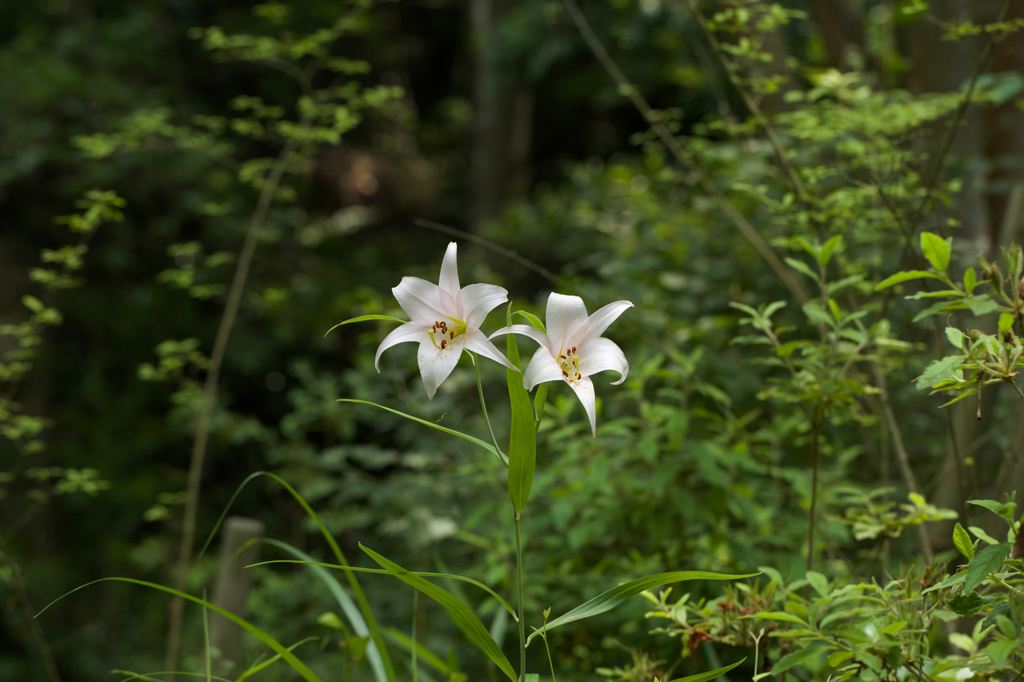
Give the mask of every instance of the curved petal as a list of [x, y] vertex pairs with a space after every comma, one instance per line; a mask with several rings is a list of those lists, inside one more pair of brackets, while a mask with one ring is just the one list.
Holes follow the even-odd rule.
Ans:
[[394, 287], [392, 291], [400, 306], [412, 320], [429, 329], [435, 322], [447, 317], [441, 296], [441, 289], [436, 285], [416, 277], [404, 277], [398, 286]]
[[446, 344], [446, 348], [442, 349], [434, 345], [433, 341], [428, 337], [420, 342], [417, 357], [422, 379], [429, 399], [432, 399], [438, 387], [451, 373], [455, 367], [463, 351], [465, 335], [461, 335]]
[[406, 342], [420, 341], [424, 338], [429, 341], [426, 328], [416, 322], [410, 321], [393, 330], [386, 336], [377, 349], [375, 359], [375, 367], [378, 373], [380, 372], [379, 367], [379, 359], [385, 350], [395, 345]]
[[448, 319], [450, 321], [458, 320], [463, 321], [456, 298], [443, 289], [439, 288], [439, 292], [443, 310], [445, 315]]
[[533, 389], [537, 384], [550, 381], [563, 380], [564, 376], [561, 369], [552, 357], [548, 349], [542, 346], [534, 353], [524, 374], [524, 386], [528, 392]]
[[551, 346], [548, 335], [541, 331], [529, 325], [513, 325], [502, 328], [490, 335], [489, 340], [497, 336], [513, 333], [529, 337], [539, 343], [542, 347], [547, 349], [550, 356], [552, 353]]
[[520, 371], [517, 367], [506, 358], [486, 337], [482, 332], [477, 329], [471, 329], [466, 332], [464, 343], [466, 349], [497, 362], [514, 371]]
[[596, 397], [592, 380], [584, 376], [581, 380], [566, 381], [574, 391], [581, 402], [588, 416], [592, 430], [592, 435], [596, 438]]
[[612, 370], [617, 372], [621, 375], [618, 381], [612, 382], [613, 385], [619, 385], [625, 380], [629, 369], [629, 365], [622, 350], [612, 340], [605, 338], [597, 338], [586, 342], [578, 351], [580, 357], [579, 370], [583, 376], [589, 376], [605, 370]]
[[508, 292], [504, 288], [494, 285], [482, 283], [469, 285], [461, 290], [457, 299], [459, 311], [462, 315], [461, 319], [471, 328], [479, 328], [490, 311], [508, 300], [507, 296]]
[[551, 344], [551, 351], [554, 356], [566, 348], [566, 343], [587, 321], [587, 312], [582, 298], [575, 296], [567, 296], [556, 293], [551, 293], [548, 299], [545, 316], [545, 325]]
[[598, 310], [588, 318], [587, 323], [581, 336], [573, 342], [581, 346], [589, 341], [598, 337], [628, 308], [634, 307], [630, 301], [623, 300], [608, 304]]
[[460, 288], [457, 267], [457, 245], [454, 241], [449, 243], [442, 263], [439, 280], [439, 285], [441, 289], [449, 293], [453, 298], [457, 297]]

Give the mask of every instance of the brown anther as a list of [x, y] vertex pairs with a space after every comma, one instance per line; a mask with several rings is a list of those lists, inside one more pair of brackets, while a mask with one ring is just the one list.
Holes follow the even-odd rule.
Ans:
[[582, 379], [581, 378], [581, 375], [578, 371], [575, 378], [578, 380]]
[[572, 347], [571, 352], [575, 354], [577, 350], [576, 346]]
[[443, 339], [442, 338], [440, 346], [442, 350], [445, 349], [447, 341]]
[[566, 370], [562, 370], [562, 373], [564, 377], [568, 377], [568, 372]]
[[566, 359], [566, 356], [562, 354], [560, 354], [558, 358], [560, 360]]
[[450, 334], [450, 339], [454, 339], [454, 331], [451, 331]]

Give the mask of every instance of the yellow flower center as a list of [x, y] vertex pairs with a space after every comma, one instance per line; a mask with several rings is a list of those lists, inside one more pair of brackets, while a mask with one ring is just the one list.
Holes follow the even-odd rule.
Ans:
[[428, 333], [435, 347], [445, 350], [448, 344], [458, 336], [466, 333], [467, 329], [466, 323], [457, 320], [453, 320], [453, 327], [448, 327], [446, 321], [436, 321]]
[[579, 369], [579, 357], [576, 353], [578, 349], [574, 346], [560, 352], [556, 361], [561, 369], [564, 378], [568, 381], [581, 379], [581, 375]]

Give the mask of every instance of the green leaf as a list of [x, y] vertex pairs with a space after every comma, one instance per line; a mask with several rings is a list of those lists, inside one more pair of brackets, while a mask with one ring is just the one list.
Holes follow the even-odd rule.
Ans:
[[950, 310], [958, 310], [967, 308], [966, 304], [958, 301], [938, 301], [927, 308], [919, 312], [912, 320], [914, 323], [923, 319]]
[[1002, 543], [981, 549], [970, 563], [964, 585], [964, 594], [970, 594], [990, 574], [997, 571], [1001, 566], [1003, 560], [1009, 552], [1011, 547], [1010, 543]]
[[708, 672], [697, 674], [674, 680], [671, 682], [705, 682], [714, 679], [740, 665], [745, 662], [746, 658], [727, 666]]
[[21, 300], [23, 305], [34, 313], [41, 313], [45, 308], [44, 304], [40, 300], [33, 296], [29, 295], [24, 295]]
[[732, 575], [695, 571], [683, 571], [657, 574], [637, 579], [608, 590], [557, 618], [547, 623], [545, 627], [534, 631], [527, 640], [527, 645], [538, 635], [569, 623], [599, 615], [615, 608], [634, 596], [651, 588], [678, 582], [693, 580], [731, 580], [753, 577], [760, 574]]
[[928, 232], [922, 232], [921, 237], [921, 247], [925, 256], [934, 268], [941, 273], [945, 273], [949, 267], [951, 248], [951, 239], [944, 240], [936, 234]]
[[537, 387], [533, 403], [536, 417], [536, 422], [538, 427], [542, 419], [549, 388], [549, 383], [546, 382]]
[[339, 327], [345, 325], [358, 322], [376, 320], [384, 320], [397, 322], [405, 324], [408, 321], [390, 316], [382, 315], [365, 315], [339, 322], [330, 328], [324, 335], [326, 337], [330, 332]]
[[773, 620], [797, 623], [806, 626], [807, 622], [797, 616], [784, 612], [763, 612], [754, 614], [754, 619]]
[[[536, 434], [537, 420], [529, 394], [523, 384], [523, 374], [506, 368], [506, 375], [511, 407], [511, 418], [510, 441], [508, 452], [508, 482], [510, 495], [515, 509], [515, 518], [518, 520], [531, 492], [536, 464]], [[520, 358], [514, 335], [509, 333], [506, 337], [508, 359], [514, 365], [521, 368]], [[507, 315], [508, 323], [511, 327], [511, 315]]]
[[967, 361], [966, 355], [951, 355], [938, 360], [933, 360], [916, 380], [916, 387], [920, 390], [938, 385], [945, 382], [958, 382], [963, 381], [963, 375], [959, 367]]
[[958, 615], [962, 617], [969, 617], [976, 614], [988, 604], [987, 600], [977, 594], [971, 594], [969, 595], [963, 595], [947, 600], [947, 605]]
[[1020, 643], [1019, 639], [1013, 639], [994, 642], [988, 645], [986, 650], [993, 662], [998, 665], [1004, 663], [1009, 656]]
[[546, 329], [543, 323], [536, 315], [523, 311], [514, 311], [511, 315], [519, 315], [523, 317], [535, 328], [546, 333]]
[[514, 682], [519, 680], [514, 669], [485, 627], [469, 607], [442, 588], [410, 572], [359, 543], [359, 547], [372, 559], [399, 579], [415, 588], [440, 604], [463, 634], [503, 672]]
[[474, 437], [439, 425], [401, 412], [369, 401], [354, 399], [338, 399], [337, 402], [356, 403], [370, 405], [389, 412], [431, 428], [456, 436], [475, 444], [497, 457], [505, 464], [509, 464], [502, 454], [498, 453], [494, 446]]
[[953, 539], [955, 547], [969, 560], [974, 558], [974, 548], [970, 536], [958, 521], [955, 526], [953, 534]]
[[1009, 313], [1001, 313], [998, 324], [1000, 332], [1005, 333], [1009, 332], [1012, 329], [1014, 321], [1014, 316]]
[[792, 652], [781, 658], [772, 666], [772, 673], [776, 676], [790, 669], [807, 661], [813, 657], [821, 653], [824, 649], [821, 647], [810, 647]]
[[910, 271], [905, 271], [897, 273], [882, 281], [875, 288], [875, 292], [900, 283], [915, 279], [926, 278], [931, 278], [940, 279], [936, 274], [925, 271], [914, 270]]
[[805, 275], [816, 282], [819, 281], [819, 275], [815, 273], [803, 262], [793, 258], [788, 257], [784, 259], [790, 267]]
[[964, 344], [965, 334], [955, 327], [946, 327], [945, 332], [947, 338], [954, 347], [961, 351], [964, 351]]
[[214, 604], [175, 589], [157, 584], [135, 579], [119, 577], [108, 577], [89, 582], [70, 591], [53, 601], [36, 614], [36, 618], [57, 602], [74, 593], [89, 586], [103, 582], [122, 582], [139, 585], [168, 593], [200, 605], [215, 612], [238, 625], [266, 644], [285, 661], [308, 682], [322, 682], [320, 678], [290, 651], [271, 636], [246, 620]]
[[814, 571], [807, 571], [805, 577], [815, 591], [819, 596], [824, 597], [829, 594], [829, 587], [827, 578], [821, 573]]
[[819, 265], [823, 268], [827, 266], [836, 248], [841, 244], [843, 239], [841, 235], [835, 235], [824, 243], [818, 256]]
[[905, 628], [907, 624], [907, 620], [902, 620], [890, 624], [883, 629], [883, 633], [887, 635], [891, 635], [895, 634], [899, 632]]
[[[249, 568], [271, 564], [283, 563], [308, 565], [316, 567], [345, 571], [350, 571], [375, 574], [390, 574], [391, 571], [384, 569], [375, 569], [338, 565], [314, 561], [311, 557], [305, 560], [271, 560], [257, 563], [244, 567]], [[486, 591], [500, 603], [518, 623], [518, 618], [514, 610], [504, 599], [485, 584], [468, 577], [446, 573], [424, 572], [410, 572], [411, 575], [422, 577], [432, 577], [463, 581], [474, 585]]]
[[999, 310], [1001, 307], [999, 303], [989, 298], [988, 295], [974, 296], [963, 299], [968, 307], [975, 316], [981, 316]]
[[827, 662], [829, 666], [835, 667], [847, 660], [853, 657], [852, 653], [845, 651], [837, 651], [829, 655]]
[[974, 505], [983, 507], [1002, 517], [1012, 525], [1013, 523], [1013, 514], [1015, 507], [1015, 503], [1001, 503], [991, 500], [978, 499], [980, 500], [969, 500], [968, 503]]

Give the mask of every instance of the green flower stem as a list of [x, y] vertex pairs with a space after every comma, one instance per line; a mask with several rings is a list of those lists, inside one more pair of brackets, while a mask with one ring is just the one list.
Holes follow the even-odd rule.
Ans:
[[520, 533], [520, 524], [518, 515], [514, 516], [516, 543], [517, 575], [518, 599], [520, 650], [520, 682], [525, 682], [526, 652], [525, 619], [524, 606], [524, 586], [522, 562], [522, 553]]
[[501, 455], [503, 455], [497, 441], [490, 422], [484, 396], [479, 368], [479, 364], [476, 356], [472, 353], [469, 354], [473, 362], [477, 383], [480, 402], [486, 425], [496, 451]]

